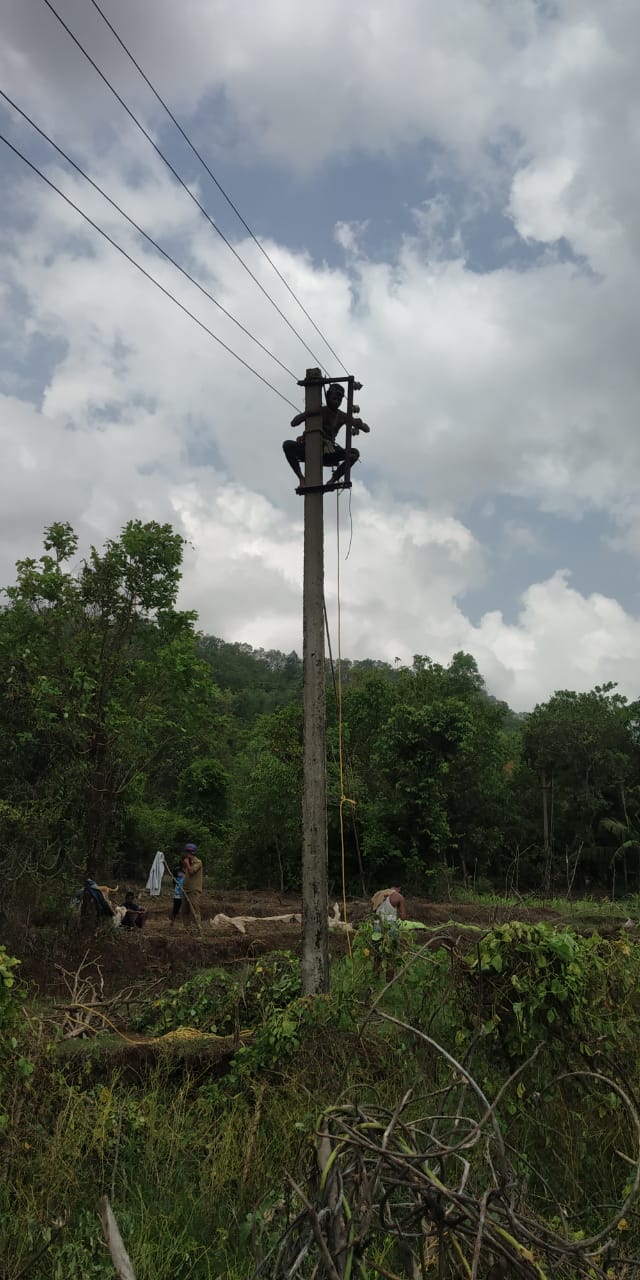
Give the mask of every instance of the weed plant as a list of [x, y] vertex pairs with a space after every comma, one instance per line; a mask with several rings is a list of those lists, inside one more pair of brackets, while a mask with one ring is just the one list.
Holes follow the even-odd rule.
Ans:
[[[640, 1091], [637, 1047], [640, 1037], [640, 952], [628, 938], [584, 938], [568, 928], [511, 924], [492, 929], [465, 957], [408, 943], [401, 953], [392, 938], [384, 938], [378, 963], [369, 927], [359, 929], [352, 955], [332, 965], [332, 996], [311, 1000], [300, 995], [298, 962], [286, 953], [267, 957], [237, 980], [213, 970], [148, 1003], [138, 1022], [153, 1034], [187, 1024], [220, 1034], [251, 1025], [254, 1037], [236, 1051], [226, 1070], [160, 1058], [151, 1071], [141, 1063], [116, 1072], [100, 1055], [99, 1044], [73, 1072], [60, 1058], [50, 1024], [32, 1017], [26, 1000], [5, 983], [0, 1004], [4, 1048], [0, 1146], [0, 1251], [5, 1279], [111, 1280], [113, 1273], [96, 1216], [99, 1196], [108, 1193], [140, 1280], [239, 1280], [251, 1275], [256, 1244], [275, 1233], [284, 1202], [286, 1173], [304, 1166], [319, 1112], [343, 1098], [392, 1107], [406, 1087], [414, 1088], [416, 1115], [429, 1097], [446, 1099], [452, 1078], [450, 1067], [408, 1028], [415, 1027], [449, 1050], [492, 1098], [516, 1069], [523, 1068], [501, 1100], [501, 1121], [513, 1160], [542, 1216], [550, 1223], [567, 1215], [576, 1230], [587, 1232], [606, 1218], [628, 1183], [635, 1153], [628, 1113], [615, 1090], [570, 1072], [595, 1069], [622, 1082], [628, 1092]], [[623, 1225], [628, 1254], [640, 1248], [638, 1221], [631, 1213]], [[406, 1028], [379, 1019], [378, 1012], [397, 1018]]]

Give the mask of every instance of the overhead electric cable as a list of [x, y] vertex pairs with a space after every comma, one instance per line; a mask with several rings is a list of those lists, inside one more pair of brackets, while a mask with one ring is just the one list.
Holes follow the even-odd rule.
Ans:
[[77, 172], [149, 243], [202, 293], [253, 342], [297, 382], [296, 374], [291, 370], [220, 303], [202, 284], [177, 262], [175, 258], [167, 251], [122, 209], [120, 205], [109, 196], [100, 185], [93, 180], [41, 127], [0, 88], [0, 96]]
[[238, 208], [215, 175], [206, 161], [153, 83], [104, 12], [97, 0], [90, 1], [126, 55], [137, 70], [149, 88], [221, 194], [270, 265], [291, 296], [345, 373], [349, 374], [347, 369], [325, 336], [262, 244], [246, 221]]
[[109, 89], [133, 122], [150, 144], [154, 150], [179, 183], [216, 233], [223, 241], [285, 323], [321, 368], [325, 367], [295, 327], [287, 317], [239, 253], [234, 247], [155, 141], [149, 132], [121, 96], [58, 12], [50, 0], [43, 0], [44, 3]]
[[6, 137], [0, 132], [0, 140], [88, 223], [132, 265], [178, 307], [218, 344], [279, 397], [297, 412], [299, 408], [221, 339], [202, 321], [182, 303], [123, 248], [87, 214], [77, 205]]

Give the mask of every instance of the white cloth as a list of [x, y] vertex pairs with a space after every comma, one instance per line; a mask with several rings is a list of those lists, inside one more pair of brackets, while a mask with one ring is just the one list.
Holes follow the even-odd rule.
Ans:
[[159, 896], [160, 894], [163, 875], [166, 869], [164, 853], [161, 851], [157, 851], [151, 867], [146, 885], [146, 889], [151, 896]]

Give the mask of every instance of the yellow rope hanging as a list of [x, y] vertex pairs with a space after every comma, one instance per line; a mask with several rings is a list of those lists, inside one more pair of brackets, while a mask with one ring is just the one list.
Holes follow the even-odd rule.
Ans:
[[350, 804], [355, 811], [356, 803], [354, 799], [347, 797], [344, 790], [343, 732], [341, 661], [341, 612], [340, 589], [340, 523], [339, 490], [336, 494], [337, 567], [337, 639], [338, 651], [337, 670], [338, 674], [337, 685], [339, 764], [340, 796], [340, 806], [339, 815], [340, 827], [343, 916], [349, 956], [353, 959], [348, 923], [346, 892], [345, 845], [344, 832], [344, 818], [343, 813], [345, 804]]

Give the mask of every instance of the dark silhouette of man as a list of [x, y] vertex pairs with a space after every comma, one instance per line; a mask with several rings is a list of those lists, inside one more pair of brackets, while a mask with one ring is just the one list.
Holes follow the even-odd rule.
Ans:
[[[323, 466], [337, 467], [331, 478], [331, 483], [339, 483], [344, 477], [347, 466], [347, 450], [336, 442], [337, 434], [347, 422], [347, 415], [340, 407], [344, 394], [342, 386], [338, 383], [331, 383], [325, 392], [326, 402], [321, 411], [323, 443]], [[300, 464], [305, 460], [305, 445], [304, 434], [293, 440], [288, 440], [283, 443], [283, 450], [289, 464], [297, 476], [300, 488], [304, 490], [305, 480]], [[371, 428], [359, 418], [354, 418], [352, 422], [352, 433], [357, 434], [361, 431], [368, 433]], [[294, 428], [306, 422], [308, 417], [316, 416], [305, 411], [292, 418], [291, 426]], [[360, 456], [358, 449], [351, 447], [349, 457], [349, 465], [353, 466]]]

